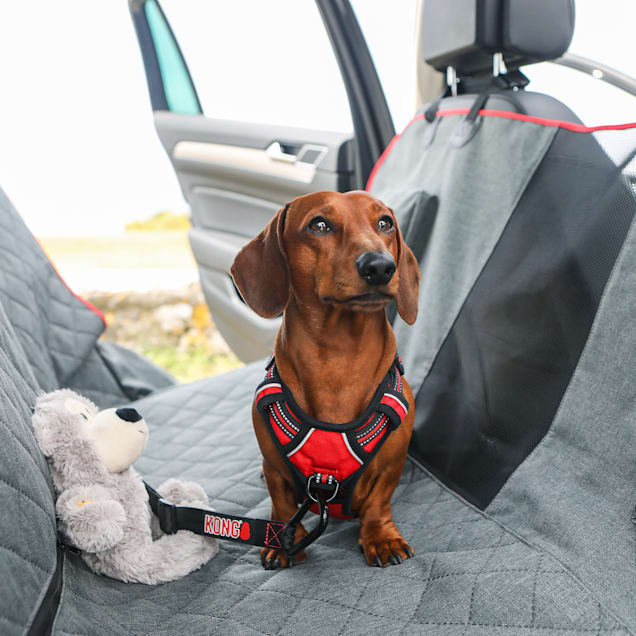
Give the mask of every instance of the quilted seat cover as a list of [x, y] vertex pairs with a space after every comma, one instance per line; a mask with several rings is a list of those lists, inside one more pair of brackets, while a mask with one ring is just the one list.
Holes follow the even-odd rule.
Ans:
[[[506, 627], [513, 634], [628, 633], [559, 562], [522, 540], [455, 495], [409, 461], [392, 503], [396, 522], [417, 554], [399, 567], [369, 568], [357, 547], [358, 523], [332, 520], [326, 533], [309, 550], [308, 561], [294, 568], [272, 572], [261, 569], [258, 549], [223, 541], [218, 555], [205, 567], [182, 580], [156, 587], [126, 584], [92, 574], [77, 557], [68, 557], [64, 569], [64, 592], [54, 634], [92, 634], [98, 624], [100, 634], [404, 634], [499, 634]], [[136, 466], [153, 486], [174, 475], [200, 481], [217, 510], [241, 515], [266, 516], [269, 511], [269, 498], [260, 475], [260, 455], [251, 426], [251, 399], [263, 372], [263, 363], [255, 363], [240, 370], [214, 378], [165, 390], [133, 403], [151, 426], [149, 445]]]
[[105, 322], [100, 312], [72, 292], [64, 282], [16, 211], [4, 192], [0, 188], [0, 300], [39, 387], [45, 391], [71, 387], [94, 401], [101, 407], [115, 405], [147, 393], [156, 388], [170, 385], [175, 382], [168, 374], [137, 354], [112, 344], [98, 340], [105, 328]]

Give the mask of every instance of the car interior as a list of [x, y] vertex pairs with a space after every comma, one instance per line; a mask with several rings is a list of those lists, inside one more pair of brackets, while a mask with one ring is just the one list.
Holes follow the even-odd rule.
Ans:
[[[404, 130], [396, 135], [387, 102], [357, 18], [348, 0], [315, 0], [339, 65], [351, 110], [354, 134], [214, 119], [204, 115], [186, 60], [159, 0], [128, 0], [143, 63], [156, 131], [191, 209], [190, 243], [206, 300], [219, 331], [245, 365], [242, 369], [184, 385], [134, 352], [99, 339], [105, 327], [103, 315], [68, 289], [7, 197], [0, 191], [0, 482], [4, 510], [0, 517], [0, 633], [5, 634], [391, 634], [628, 634], [636, 632], [636, 325], [636, 123], [587, 127], [567, 105], [549, 95], [532, 91], [523, 67], [544, 61], [584, 65], [567, 53], [575, 27], [575, 0], [419, 0], [416, 25], [421, 104]], [[393, 516], [416, 554], [398, 567], [368, 568], [357, 547], [357, 522], [332, 520], [301, 566], [285, 570], [263, 571], [257, 549], [225, 541], [212, 561], [183, 579], [157, 586], [125, 583], [92, 573], [76, 552], [59, 540], [51, 474], [30, 427], [34, 402], [40, 393], [70, 387], [101, 407], [130, 407], [142, 414], [150, 429], [149, 445], [134, 466], [151, 486], [175, 475], [202, 483], [213, 508], [228, 514], [267, 518], [270, 500], [261, 475], [261, 455], [250, 423], [254, 390], [262, 380], [281, 318], [260, 318], [243, 301], [229, 273], [234, 257], [289, 199], [315, 191], [365, 189], [392, 209], [421, 268], [418, 321], [411, 327], [388, 308], [406, 375], [415, 396], [415, 424], [407, 462], [392, 501]], [[606, 77], [636, 98], [636, 81], [607, 71]]]

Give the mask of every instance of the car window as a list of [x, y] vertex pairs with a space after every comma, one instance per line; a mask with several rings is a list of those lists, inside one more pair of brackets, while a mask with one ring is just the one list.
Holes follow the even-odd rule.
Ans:
[[[569, 106], [587, 126], [630, 122], [636, 120], [636, 98], [623, 90], [585, 73], [550, 63], [541, 63], [524, 67], [523, 72], [532, 80], [528, 90], [549, 94]], [[592, 0], [575, 0], [576, 26], [569, 52], [586, 57], [636, 78], [636, 49], [633, 38], [633, 26], [636, 22], [636, 4], [631, 0], [606, 0], [602, 3]]]
[[214, 118], [347, 132], [353, 131], [347, 96], [333, 52], [319, 13], [313, 1], [283, 0], [233, 0], [161, 0], [161, 4], [185, 57], [205, 115]]
[[396, 131], [400, 132], [412, 118], [416, 107], [416, 44], [415, 40], [417, 0], [404, 0], [389, 3], [376, 0], [350, 0], [367, 43], [388, 103]]
[[636, 4], [631, 0], [605, 0], [601, 3], [596, 0], [575, 0], [576, 19], [574, 35], [569, 52], [590, 58], [608, 66], [613, 67], [632, 77], [636, 77], [636, 46], [634, 42], [634, 25], [636, 21]]
[[166, 22], [159, 6], [155, 0], [149, 0], [145, 5], [145, 11], [149, 27], [154, 44], [168, 106], [171, 111], [184, 114], [197, 114], [201, 111], [185, 65], [177, 47], [171, 35], [169, 26]]

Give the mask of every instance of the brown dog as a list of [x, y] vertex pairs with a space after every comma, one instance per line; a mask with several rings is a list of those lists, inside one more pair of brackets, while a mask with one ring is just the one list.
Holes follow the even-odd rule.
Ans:
[[[359, 191], [347, 193], [318, 192], [297, 198], [278, 212], [264, 230], [238, 253], [230, 271], [246, 303], [263, 318], [284, 315], [274, 348], [277, 370], [303, 412], [325, 422], [344, 423], [356, 419], [370, 402], [395, 359], [396, 341], [385, 313], [386, 304], [395, 299], [400, 316], [410, 325], [417, 319], [419, 272], [418, 262], [404, 241], [392, 211], [367, 193]], [[361, 521], [359, 542], [369, 565], [397, 564], [414, 554], [393, 523], [390, 499], [400, 479], [413, 426], [413, 395], [406, 382], [403, 394], [408, 400], [409, 412], [402, 424], [389, 436], [355, 486], [352, 503]], [[271, 519], [287, 522], [298, 509], [292, 478], [260, 414], [253, 406], [253, 424], [263, 457], [263, 471], [272, 502]], [[266, 569], [290, 565], [286, 553], [264, 547], [260, 556]], [[296, 529], [296, 541], [307, 533], [301, 525]], [[295, 560], [305, 560], [304, 551]]]

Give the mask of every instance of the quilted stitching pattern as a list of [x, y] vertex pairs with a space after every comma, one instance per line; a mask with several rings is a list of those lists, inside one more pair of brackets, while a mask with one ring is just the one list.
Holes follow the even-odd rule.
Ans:
[[[68, 289], [1, 189], [0, 191], [0, 303], [4, 308], [28, 362], [29, 372], [42, 390], [49, 391], [61, 388], [71, 388], [91, 399], [103, 408], [124, 403], [129, 399], [108, 366], [101, 357], [95, 343], [104, 329], [103, 321]], [[158, 386], [156, 375], [148, 367], [146, 387]]]
[[[124, 584], [90, 573], [77, 558], [67, 557], [62, 601], [54, 629], [57, 634], [197, 634], [202, 633], [289, 634], [298, 632], [328, 634], [396, 633], [481, 634], [618, 634], [627, 632], [556, 560], [525, 543], [481, 513], [468, 506], [410, 463], [393, 500], [395, 520], [418, 554], [401, 566], [383, 569], [367, 568], [357, 550], [357, 523], [332, 521], [328, 531], [311, 549], [308, 562], [292, 570], [265, 572], [258, 563], [258, 550], [224, 542], [218, 556], [204, 568], [180, 581], [157, 587]], [[55, 519], [49, 474], [29, 427], [31, 407], [38, 387], [48, 390], [70, 385], [102, 405], [121, 403], [125, 395], [94, 349], [102, 321], [69, 292], [0, 190], [0, 448], [0, 492], [4, 508], [0, 520], [0, 633], [22, 634], [50, 581], [55, 564]], [[260, 456], [250, 425], [252, 392], [262, 375], [262, 365], [254, 365], [232, 374], [158, 392], [136, 403], [152, 427], [150, 446], [137, 467], [156, 485], [169, 476], [195, 479], [205, 486], [216, 508], [240, 514], [266, 516], [269, 500], [260, 476]]]
[[22, 634], [55, 569], [56, 553], [55, 515], [52, 488], [47, 467], [30, 428], [31, 408], [35, 401], [36, 382], [1, 305], [0, 306], [0, 498], [2, 505], [0, 519], [0, 633], [4, 635]]
[[0, 303], [4, 308], [30, 364], [39, 386], [47, 392], [68, 385], [67, 380], [76, 372], [93, 349], [97, 339], [104, 329], [101, 319], [72, 294], [59, 277], [36, 241], [3, 192], [0, 190], [0, 295]]
[[[266, 573], [259, 565], [258, 549], [223, 542], [218, 556], [202, 569], [180, 581], [157, 587], [124, 584], [91, 574], [75, 557], [66, 562], [64, 599], [54, 630], [60, 634], [91, 634], [95, 623], [103, 634], [205, 633], [278, 634], [312, 633], [331, 634], [392, 633], [486, 634], [503, 632], [519, 634], [625, 634], [624, 630], [558, 562], [515, 537], [483, 514], [471, 508], [409, 462], [392, 503], [396, 521], [417, 555], [400, 566], [381, 569], [367, 567], [357, 549], [357, 523], [332, 521], [326, 534], [310, 548], [309, 561], [293, 569]], [[205, 485], [214, 506], [227, 512], [251, 515], [267, 515], [268, 496], [260, 476], [260, 456], [251, 428], [250, 406], [254, 388], [262, 375], [262, 365], [257, 364], [223, 376], [162, 391], [135, 403], [151, 426], [150, 444], [137, 467], [155, 486], [170, 475], [195, 479]]]

